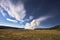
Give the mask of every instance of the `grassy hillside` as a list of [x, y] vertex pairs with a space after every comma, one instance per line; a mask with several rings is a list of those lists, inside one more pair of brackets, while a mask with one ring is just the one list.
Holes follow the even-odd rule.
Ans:
[[60, 40], [60, 31], [52, 30], [26, 30], [14, 29], [0, 29], [0, 40]]
[[49, 28], [52, 30], [59, 30], [60, 32], [60, 25], [56, 25], [56, 26]]

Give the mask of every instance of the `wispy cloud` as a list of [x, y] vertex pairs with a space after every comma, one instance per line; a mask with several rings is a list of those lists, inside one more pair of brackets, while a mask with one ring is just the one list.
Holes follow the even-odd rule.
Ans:
[[17, 20], [13, 20], [8, 18], [6, 18], [6, 20], [16, 23], [14, 22], [19, 22]]
[[19, 4], [17, 6], [11, 3], [10, 0], [0, 0], [0, 6], [1, 6], [7, 11], [10, 16], [16, 18], [16, 20], [20, 21], [24, 19], [23, 18], [26, 16], [25, 12], [26, 12], [24, 8], [24, 4], [22, 2]]
[[0, 6], [0, 12], [5, 18], [5, 14], [2, 8]]

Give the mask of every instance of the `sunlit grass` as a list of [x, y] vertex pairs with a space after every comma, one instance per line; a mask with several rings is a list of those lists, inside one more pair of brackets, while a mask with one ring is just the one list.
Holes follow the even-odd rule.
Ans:
[[0, 40], [60, 40], [60, 31], [52, 30], [26, 30], [14, 29], [0, 29]]

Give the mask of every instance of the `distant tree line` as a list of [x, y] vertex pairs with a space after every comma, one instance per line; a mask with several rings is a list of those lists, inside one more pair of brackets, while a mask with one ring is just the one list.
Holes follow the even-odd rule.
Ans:
[[48, 28], [37, 28], [34, 30], [60, 30], [60, 25], [56, 25], [56, 26]]

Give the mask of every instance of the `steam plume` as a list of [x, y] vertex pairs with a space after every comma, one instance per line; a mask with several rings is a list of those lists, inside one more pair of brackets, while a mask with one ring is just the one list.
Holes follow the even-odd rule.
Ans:
[[37, 19], [32, 20], [32, 22], [28, 23], [26, 23], [25, 28], [26, 29], [32, 29], [33, 30], [39, 26], [41, 22], [46, 20], [51, 17], [49, 16], [44, 16], [42, 17], [41, 17]]

